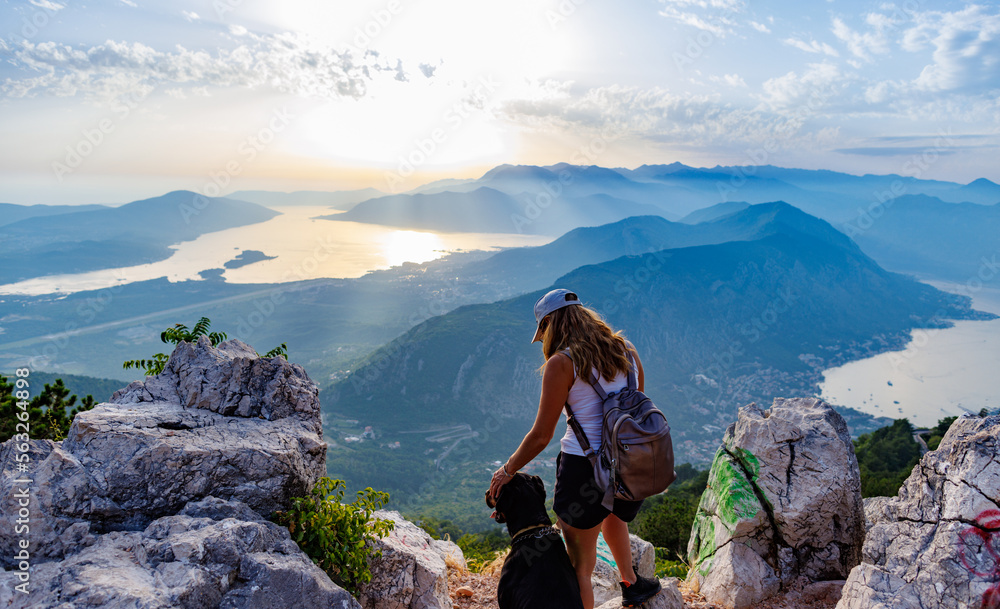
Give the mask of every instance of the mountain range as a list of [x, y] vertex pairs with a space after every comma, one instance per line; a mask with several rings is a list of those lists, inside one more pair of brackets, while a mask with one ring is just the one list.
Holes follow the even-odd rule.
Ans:
[[9, 283], [40, 276], [122, 267], [162, 260], [172, 255], [169, 245], [194, 239], [203, 234], [267, 220], [280, 213], [256, 204], [224, 198], [210, 198], [188, 191], [175, 191], [162, 196], [138, 201], [117, 207], [92, 208], [64, 207], [60, 213], [38, 214], [0, 226], [0, 253], [5, 263], [0, 270], [0, 283]]
[[[678, 461], [710, 461], [718, 433], [739, 407], [753, 400], [767, 403], [776, 395], [814, 393], [822, 369], [904, 344], [913, 327], [947, 325], [947, 319], [990, 318], [972, 311], [967, 298], [951, 295], [881, 268], [842, 232], [786, 203], [754, 205], [704, 225], [681, 225], [656, 219], [638, 219], [598, 227], [590, 240], [566, 236], [560, 255], [534, 247], [509, 266], [528, 265], [530, 260], [579, 260], [588, 243], [625, 241], [636, 227], [662, 222], [664, 231], [699, 231], [702, 239], [733, 237], [725, 242], [662, 248], [577, 267], [542, 289], [489, 304], [463, 306], [422, 323], [375, 352], [345, 378], [325, 388], [320, 395], [327, 415], [375, 427], [381, 442], [400, 442], [396, 478], [426, 476], [427, 451], [439, 450], [419, 435], [452, 426], [468, 426], [466, 441], [475, 449], [465, 457], [480, 464], [506, 457], [530, 426], [537, 406], [542, 359], [538, 345], [528, 344], [535, 325], [531, 312], [534, 301], [552, 286], [571, 288], [637, 345], [646, 369], [647, 392], [664, 410], [673, 427]], [[359, 462], [350, 446], [331, 452], [331, 471], [348, 476]], [[440, 451], [431, 454], [439, 467], [459, 466], [440, 458]]]

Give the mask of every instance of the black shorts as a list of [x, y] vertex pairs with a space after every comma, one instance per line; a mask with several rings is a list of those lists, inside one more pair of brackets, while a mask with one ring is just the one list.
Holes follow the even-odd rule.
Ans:
[[559, 452], [556, 464], [557, 469], [553, 505], [553, 510], [559, 518], [576, 529], [589, 529], [599, 525], [609, 514], [613, 513], [625, 522], [632, 522], [638, 513], [643, 501], [624, 501], [616, 498], [611, 511], [601, 505], [603, 494], [596, 483], [591, 462], [587, 457]]

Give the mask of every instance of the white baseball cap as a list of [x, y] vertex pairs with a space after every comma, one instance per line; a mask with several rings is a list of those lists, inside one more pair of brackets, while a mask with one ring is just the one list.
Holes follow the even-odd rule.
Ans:
[[554, 311], [567, 306], [574, 305], [583, 305], [576, 294], [566, 289], [554, 289], [543, 296], [534, 304], [534, 314], [538, 325], [531, 343], [536, 342], [542, 339], [541, 321], [548, 315]]

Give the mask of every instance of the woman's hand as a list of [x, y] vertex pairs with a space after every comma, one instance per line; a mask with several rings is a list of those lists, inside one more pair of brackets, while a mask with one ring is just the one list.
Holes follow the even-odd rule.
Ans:
[[502, 467], [495, 471], [491, 479], [490, 488], [490, 494], [494, 501], [496, 501], [503, 486], [509, 482], [512, 478], [512, 476], [507, 476]]

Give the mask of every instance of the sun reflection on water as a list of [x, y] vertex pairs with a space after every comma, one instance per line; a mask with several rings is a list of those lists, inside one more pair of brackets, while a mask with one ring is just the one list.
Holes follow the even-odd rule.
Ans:
[[423, 263], [439, 257], [444, 248], [444, 244], [439, 236], [433, 233], [404, 230], [395, 230], [381, 238], [381, 253], [389, 266], [396, 266], [406, 262]]

